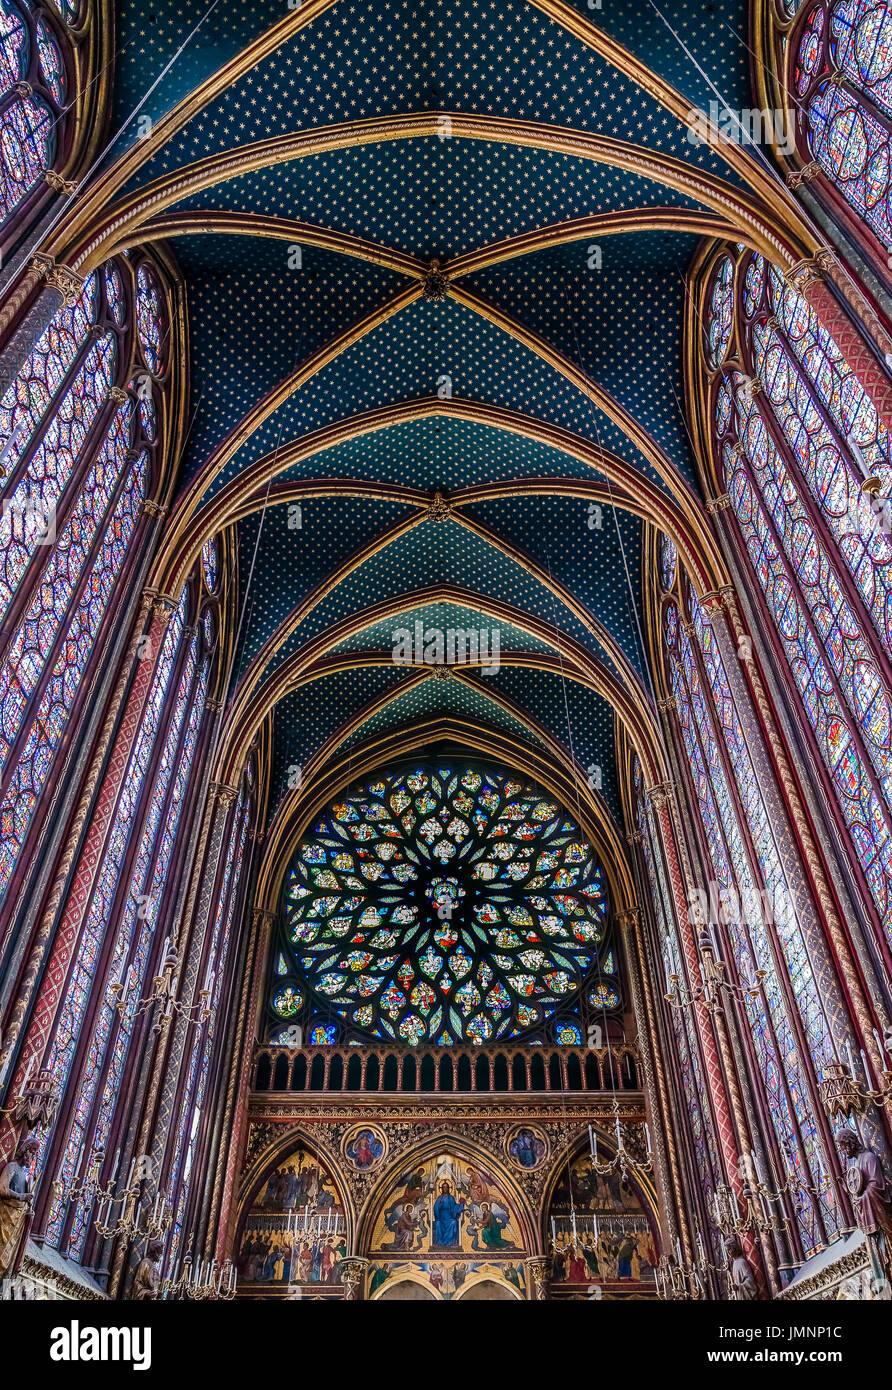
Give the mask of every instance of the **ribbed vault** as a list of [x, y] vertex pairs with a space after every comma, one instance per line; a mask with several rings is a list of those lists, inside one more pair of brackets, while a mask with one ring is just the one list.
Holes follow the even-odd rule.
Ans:
[[[82, 274], [117, 252], [156, 243], [179, 267], [188, 314], [190, 414], [179, 477], [149, 585], [175, 598], [204, 543], [224, 534], [233, 560], [233, 670], [213, 775], [232, 783], [257, 738], [269, 752], [269, 849], [262, 890], [273, 896], [289, 847], [316, 807], [375, 760], [445, 741], [522, 766], [580, 812], [626, 898], [617, 738], [637, 751], [649, 782], [668, 776], [648, 673], [642, 578], [657, 532], [669, 535], [700, 594], [728, 582], [697, 479], [682, 403], [685, 270], [703, 237], [741, 241], [785, 268], [814, 253], [819, 242], [798, 206], [755, 155], [710, 131], [698, 144], [688, 137], [688, 120], [715, 92], [745, 100], [748, 77], [722, 31], [742, 24], [741, 0], [718, 0], [708, 26], [670, 0], [644, 24], [630, 23], [631, 6], [591, 12], [581, 0], [470, 0], [450, 12], [447, 30], [407, 2], [354, 9], [341, 0], [228, 7], [158, 1], [151, 15], [123, 4], [114, 155], [72, 215], [59, 217], [46, 246]], [[393, 663], [394, 632], [500, 631], [498, 670], [477, 659], [446, 672]]]

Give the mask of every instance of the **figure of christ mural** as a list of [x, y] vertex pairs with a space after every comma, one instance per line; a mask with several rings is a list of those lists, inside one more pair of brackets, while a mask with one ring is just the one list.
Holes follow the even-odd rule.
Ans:
[[434, 1223], [432, 1248], [461, 1248], [460, 1235], [461, 1223], [465, 1213], [465, 1198], [457, 1202], [452, 1191], [452, 1185], [446, 1178], [439, 1184], [439, 1194], [434, 1203]]

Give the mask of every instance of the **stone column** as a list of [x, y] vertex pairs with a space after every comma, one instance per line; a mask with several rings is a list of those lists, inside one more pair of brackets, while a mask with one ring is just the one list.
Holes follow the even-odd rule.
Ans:
[[[683, 1219], [684, 1208], [673, 1181], [677, 1167], [677, 1161], [660, 1055], [660, 1033], [657, 1021], [642, 992], [642, 978], [647, 976], [647, 963], [643, 957], [640, 908], [625, 909], [618, 915], [642, 1062], [645, 1092], [652, 1125], [655, 1173], [660, 1197], [661, 1221], [665, 1249], [674, 1249], [676, 1239], [682, 1239], [687, 1262], [692, 1263], [694, 1255], [687, 1224]], [[676, 1209], [681, 1220], [681, 1229], [676, 1218]]]
[[[690, 1004], [695, 1018], [727, 1181], [736, 1190], [741, 1208], [745, 1207], [742, 1179], [739, 1170], [739, 1153], [751, 1149], [735, 1071], [724, 1030], [713, 1030], [709, 1012], [702, 999], [696, 998]], [[684, 956], [690, 986], [693, 991], [700, 980], [700, 962], [689, 916], [690, 892], [692, 885], [681, 829], [678, 824], [674, 784], [666, 783], [646, 788], [645, 795], [655, 813], [675, 910], [676, 929]], [[761, 1270], [758, 1248], [748, 1233], [743, 1239], [746, 1252], [754, 1269]]]
[[51, 257], [38, 252], [29, 263], [18, 282], [0, 305], [0, 336], [1, 338], [37, 288], [36, 296], [0, 353], [0, 397], [5, 393], [54, 315], [64, 305], [72, 305], [83, 288], [84, 279], [68, 267], [56, 264]]
[[234, 1233], [229, 1228], [238, 1174], [237, 1166], [241, 1155], [242, 1141], [247, 1119], [248, 1103], [253, 1065], [253, 1048], [265, 982], [271, 935], [277, 914], [261, 908], [255, 908], [252, 913], [251, 937], [246, 958], [247, 963], [240, 1003], [239, 1032], [236, 1045], [242, 1049], [234, 1056], [233, 1067], [240, 1069], [233, 1113], [233, 1126], [228, 1145], [228, 1159], [223, 1170], [223, 1188], [218, 1221], [216, 1255], [219, 1261], [224, 1259]]
[[[842, 1047], [849, 1038], [856, 1053], [862, 1044], [870, 1057], [875, 1074], [881, 1074], [885, 1063], [875, 1040], [871, 1014], [814, 840], [795, 786], [786, 752], [752, 654], [752, 643], [744, 629], [733, 588], [727, 588], [703, 596], [701, 603], [709, 617], [753, 765], [768, 806], [775, 840], [786, 874], [835, 1047]], [[834, 965], [826, 946], [825, 927], [859, 1027], [860, 1041], [856, 1038]], [[888, 1026], [879, 994], [875, 1001], [881, 1028]], [[801, 862], [805, 856], [812, 882], [807, 879]], [[820, 909], [820, 918], [815, 911], [816, 899]], [[780, 796], [779, 783], [787, 802]]]
[[[176, 1010], [168, 1027], [159, 1032], [157, 1048], [149, 1059], [150, 1071], [134, 1153], [150, 1155], [155, 1185], [159, 1187], [168, 1143], [175, 1116], [175, 1107], [181, 1069], [189, 1037], [196, 1025], [188, 1016]], [[213, 893], [229, 808], [238, 794], [238, 789], [215, 783], [211, 785], [205, 807], [194, 862], [193, 882], [201, 885], [197, 908], [191, 930], [186, 931], [186, 957], [180, 960], [179, 1004], [186, 1010], [197, 1003], [202, 955], [213, 906]], [[128, 1246], [120, 1242], [112, 1268], [110, 1287], [116, 1291], [133, 1276], [134, 1252], [129, 1252], [130, 1270], [123, 1268]], [[171, 932], [171, 947], [182, 951], [184, 946], [183, 922], [189, 922], [185, 914]], [[190, 892], [189, 903], [194, 902], [195, 894]]]
[[[851, 297], [844, 285], [845, 273], [838, 264], [835, 253], [825, 247], [813, 257], [799, 262], [784, 273], [785, 280], [814, 310], [822, 326], [832, 337], [851, 368], [871, 398], [886, 427], [892, 432], [892, 382], [888, 372], [860, 326], [838, 300], [828, 284], [826, 276], [828, 272], [845, 298], [851, 302]], [[883, 357], [892, 350], [892, 342], [874, 315], [873, 328], [878, 338], [877, 347]]]
[[[214, 891], [230, 807], [238, 795], [238, 788], [213, 783], [209, 790], [195, 862], [196, 875], [200, 875], [200, 889], [193, 919], [185, 916], [171, 937], [172, 944], [186, 950], [185, 959], [181, 960], [180, 989], [180, 1004], [188, 1008], [196, 1003], [200, 986], [201, 963], [214, 905]], [[146, 1104], [146, 1150], [151, 1152], [156, 1173], [160, 1173], [171, 1127], [175, 1118], [174, 1109], [178, 1088], [180, 1071], [193, 1024], [179, 1012], [170, 1030], [170, 1043], [165, 1062], [159, 1057], [158, 1077]], [[158, 1094], [157, 1112], [154, 1116], [151, 1150], [148, 1149], [148, 1129], [153, 1112], [156, 1090]], [[160, 1075], [165, 1076], [159, 1090]]]

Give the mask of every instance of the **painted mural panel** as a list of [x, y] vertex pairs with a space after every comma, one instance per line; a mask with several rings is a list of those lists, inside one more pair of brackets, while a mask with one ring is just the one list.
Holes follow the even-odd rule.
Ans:
[[401, 1172], [383, 1201], [373, 1227], [370, 1245], [370, 1297], [388, 1283], [412, 1278], [431, 1287], [440, 1298], [466, 1297], [470, 1288], [482, 1279], [504, 1280], [520, 1293], [524, 1286], [523, 1256], [526, 1252], [518, 1213], [502, 1182], [492, 1169], [473, 1159], [459, 1158], [447, 1150]]
[[239, 1251], [239, 1277], [242, 1284], [283, 1286], [318, 1285], [340, 1285], [339, 1265], [346, 1253], [346, 1216], [335, 1184], [330, 1174], [315, 1156], [300, 1148], [282, 1161], [256, 1194], [245, 1221]]
[[570, 1161], [559, 1177], [550, 1208], [548, 1233], [552, 1242], [552, 1284], [575, 1286], [627, 1287], [629, 1292], [643, 1284], [654, 1287], [654, 1269], [659, 1257], [656, 1240], [646, 1211], [636, 1190], [615, 1174], [602, 1175], [595, 1172], [587, 1152]]

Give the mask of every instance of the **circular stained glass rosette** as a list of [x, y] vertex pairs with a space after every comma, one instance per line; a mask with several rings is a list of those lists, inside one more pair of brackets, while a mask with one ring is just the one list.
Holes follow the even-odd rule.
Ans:
[[350, 1027], [372, 1036], [414, 1044], [427, 1041], [440, 1045], [513, 1037], [539, 1024], [580, 989], [604, 935], [606, 904], [600, 867], [575, 822], [554, 801], [520, 778], [468, 765], [438, 765], [380, 775], [330, 807], [301, 846], [285, 881], [286, 937], [296, 963], [321, 1005], [340, 1014]]

